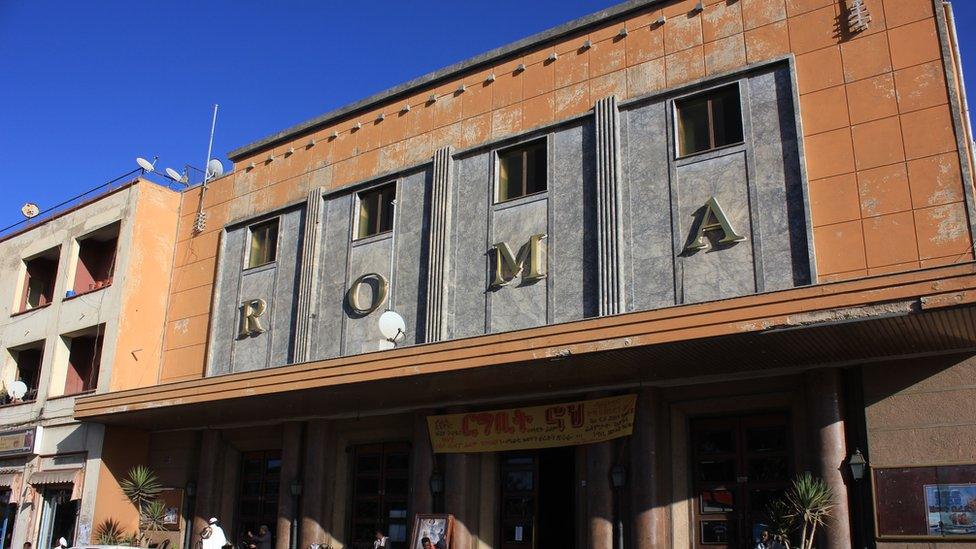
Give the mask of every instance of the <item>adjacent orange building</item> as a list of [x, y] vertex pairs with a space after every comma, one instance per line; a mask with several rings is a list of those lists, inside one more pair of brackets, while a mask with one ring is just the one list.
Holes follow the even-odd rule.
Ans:
[[[458, 547], [750, 547], [770, 521], [765, 510], [798, 472], [811, 471], [832, 487], [834, 507], [821, 538], [827, 547], [930, 545], [976, 539], [976, 468], [970, 382], [974, 369], [973, 156], [950, 4], [928, 0], [646, 0], [626, 2], [417, 79], [232, 151], [233, 173], [184, 193], [157, 381], [78, 399], [75, 418], [106, 425], [106, 446], [149, 463], [173, 492], [173, 543], [192, 544], [210, 516], [217, 516], [234, 542], [266, 524], [278, 549], [310, 546], [371, 547], [378, 529], [397, 547], [413, 547], [422, 532]], [[453, 516], [449, 533], [417, 516]]]

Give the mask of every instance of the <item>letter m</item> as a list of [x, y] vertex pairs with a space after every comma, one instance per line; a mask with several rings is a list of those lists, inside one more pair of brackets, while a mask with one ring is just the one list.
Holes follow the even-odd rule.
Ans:
[[546, 277], [545, 266], [543, 262], [540, 241], [548, 235], [544, 234], [537, 234], [531, 236], [528, 242], [521, 246], [516, 256], [512, 254], [511, 248], [504, 242], [494, 244], [491, 249], [493, 270], [491, 287], [496, 288], [509, 284], [515, 277], [520, 275], [523, 282], [539, 280]]

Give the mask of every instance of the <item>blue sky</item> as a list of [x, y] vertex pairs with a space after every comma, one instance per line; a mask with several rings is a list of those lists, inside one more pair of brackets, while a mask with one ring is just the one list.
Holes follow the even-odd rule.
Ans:
[[[181, 168], [187, 162], [201, 167], [205, 158], [212, 103], [221, 104], [214, 149], [219, 158], [234, 148], [412, 78], [616, 3], [608, 0], [532, 0], [343, 2], [302, 0], [269, 2], [255, 0], [46, 2], [9, 0], [0, 5], [0, 228], [20, 220], [20, 205], [31, 200], [43, 209], [131, 170], [136, 156], [160, 156], [159, 165]], [[954, 0], [971, 103], [976, 96], [976, 1], [972, 0]]]

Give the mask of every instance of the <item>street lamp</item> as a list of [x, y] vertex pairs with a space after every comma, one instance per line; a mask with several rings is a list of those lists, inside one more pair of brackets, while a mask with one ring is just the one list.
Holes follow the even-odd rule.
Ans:
[[848, 463], [852, 478], [856, 481], [862, 480], [866, 471], [867, 463], [863, 455], [858, 448], [849, 458]]

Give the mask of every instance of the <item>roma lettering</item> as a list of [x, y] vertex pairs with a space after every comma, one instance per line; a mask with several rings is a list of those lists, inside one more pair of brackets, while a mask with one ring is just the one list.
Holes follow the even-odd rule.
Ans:
[[[346, 297], [347, 304], [352, 311], [358, 315], [365, 316], [379, 308], [386, 301], [389, 286], [389, 282], [383, 275], [376, 273], [368, 273], [361, 276], [354, 281], [347, 292]], [[362, 302], [360, 298], [360, 290], [362, 286], [369, 284], [372, 288], [372, 296], [371, 301], [367, 304]]]
[[513, 256], [511, 249], [506, 242], [497, 243], [492, 246], [489, 253], [493, 256], [492, 265], [493, 265], [491, 287], [496, 288], [509, 284], [515, 277], [520, 275], [523, 282], [539, 280], [546, 277], [546, 268], [542, 261], [541, 240], [546, 238], [547, 234], [535, 234], [530, 237], [529, 241], [520, 247], [517, 255]]
[[705, 233], [713, 231], [721, 231], [722, 237], [717, 243], [722, 244], [729, 244], [745, 240], [746, 238], [735, 231], [721, 206], [715, 198], [711, 197], [706, 203], [700, 220], [693, 237], [685, 248], [685, 251], [695, 251], [707, 248], [708, 244], [705, 239]]
[[261, 299], [254, 299], [243, 302], [240, 307], [240, 322], [238, 336], [240, 339], [258, 335], [266, 331], [261, 323], [260, 318], [266, 310], [267, 306], [265, 300]]

